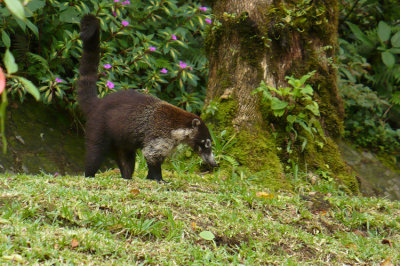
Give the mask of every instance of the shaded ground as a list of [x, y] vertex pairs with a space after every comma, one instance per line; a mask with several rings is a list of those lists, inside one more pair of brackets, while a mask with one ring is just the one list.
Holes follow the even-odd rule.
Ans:
[[53, 173], [57, 172], [61, 174], [68, 173], [76, 173], [83, 172], [84, 141], [82, 133], [78, 133], [77, 128], [73, 128], [72, 118], [64, 110], [32, 101], [26, 101], [22, 104], [19, 102], [11, 102], [8, 107], [6, 125], [6, 135], [8, 143], [8, 150], [7, 154], [0, 154], [0, 171], [35, 173], [43, 172], [48, 173]]
[[377, 195], [386, 197], [393, 200], [400, 200], [400, 165], [397, 166], [397, 171], [386, 166], [372, 153], [355, 149], [349, 143], [341, 142], [339, 145], [342, 155], [347, 164], [349, 164], [358, 175], [361, 182], [361, 191], [367, 195]]

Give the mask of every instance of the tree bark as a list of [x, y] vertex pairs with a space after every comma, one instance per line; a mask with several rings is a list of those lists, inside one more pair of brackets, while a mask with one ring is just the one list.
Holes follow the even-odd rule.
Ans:
[[[288, 155], [283, 152], [285, 141], [276, 140], [271, 133], [278, 130], [279, 122], [273, 121], [263, 113], [259, 97], [250, 93], [259, 86], [262, 79], [268, 85], [276, 87], [288, 86], [285, 77], [294, 75], [296, 79], [316, 69], [316, 73], [309, 81], [314, 89], [315, 99], [319, 104], [321, 115], [320, 121], [328, 138], [323, 148], [317, 148], [312, 142], [303, 153], [298, 153], [298, 162], [316, 168], [324, 168], [339, 176], [347, 175], [347, 168], [340, 158], [337, 147], [332, 139], [340, 137], [342, 130], [343, 106], [338, 94], [335, 71], [333, 61], [337, 44], [338, 0], [313, 1], [231, 0], [212, 1], [214, 17], [213, 26], [207, 37], [206, 44], [209, 60], [209, 76], [206, 100], [206, 105], [218, 103], [218, 109], [214, 115], [204, 115], [217, 131], [228, 130], [232, 134], [237, 134], [239, 150], [231, 149], [231, 155], [238, 157], [240, 163], [255, 170], [266, 170], [275, 174], [283, 171]], [[260, 141], [268, 144], [260, 149]], [[290, 136], [282, 136], [287, 141]], [[321, 153], [329, 152], [321, 158]], [[240, 156], [240, 152], [248, 153]], [[252, 164], [255, 159], [258, 163]]]

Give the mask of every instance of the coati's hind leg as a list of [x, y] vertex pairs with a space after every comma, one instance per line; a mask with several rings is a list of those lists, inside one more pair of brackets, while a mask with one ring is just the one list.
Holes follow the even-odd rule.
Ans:
[[99, 128], [95, 128], [95, 130], [87, 130], [86, 139], [85, 167], [85, 177], [94, 177], [96, 173], [99, 169], [103, 161], [105, 156], [109, 149], [110, 142], [104, 137], [103, 133]]
[[104, 147], [104, 143], [97, 144], [89, 143], [86, 145], [85, 164], [85, 177], [94, 177], [97, 171], [98, 171], [105, 156], [106, 151], [108, 147]]
[[117, 152], [116, 158], [121, 174], [122, 178], [127, 179], [132, 179], [132, 176], [134, 171], [135, 165], [136, 152], [135, 150], [131, 151], [127, 151], [120, 148]]

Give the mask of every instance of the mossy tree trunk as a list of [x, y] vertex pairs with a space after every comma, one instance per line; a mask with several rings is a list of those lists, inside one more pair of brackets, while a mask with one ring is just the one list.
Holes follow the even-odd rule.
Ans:
[[[294, 76], [298, 78], [314, 70], [316, 74], [309, 80], [315, 91], [315, 98], [319, 104], [321, 115], [320, 121], [327, 137], [325, 145], [321, 148], [310, 142], [305, 151], [297, 154], [298, 163], [309, 168], [319, 168], [330, 172], [337, 177], [349, 176], [347, 168], [341, 159], [336, 144], [332, 139], [339, 138], [343, 129], [342, 123], [343, 111], [336, 84], [336, 73], [332, 63], [337, 45], [338, 0], [314, 1], [221, 0], [211, 2], [215, 17], [212, 28], [208, 35], [206, 43], [210, 66], [206, 105], [217, 104], [218, 110], [213, 114], [208, 113], [204, 116], [216, 131], [225, 130], [236, 135], [237, 142], [229, 151], [242, 164], [255, 171], [265, 170], [275, 176], [282, 173], [289, 155], [285, 151], [285, 144], [291, 136], [283, 136], [285, 131], [279, 131], [279, 121], [272, 120], [262, 110], [259, 97], [250, 93], [260, 85], [262, 79], [268, 85], [276, 87], [287, 86], [285, 76]], [[348, 184], [355, 190], [356, 184]], [[353, 178], [348, 183], [353, 183]]]

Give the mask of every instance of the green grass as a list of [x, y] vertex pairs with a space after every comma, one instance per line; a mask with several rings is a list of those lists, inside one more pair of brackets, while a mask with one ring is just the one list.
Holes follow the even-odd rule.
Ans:
[[[170, 182], [166, 184], [145, 180], [144, 164], [140, 161], [139, 170], [133, 180], [122, 180], [116, 171], [109, 171], [92, 178], [85, 178], [81, 176], [23, 175], [0, 174], [0, 264], [14, 263], [41, 264], [73, 263], [98, 265], [143, 263], [148, 264], [236, 264], [258, 265], [267, 263], [291, 265], [304, 264], [378, 264], [389, 258], [393, 264], [400, 264], [400, 202], [393, 202], [383, 199], [348, 196], [332, 181], [317, 178], [311, 183], [306, 176], [294, 180], [288, 177], [285, 182], [291, 185], [286, 189], [271, 190], [257, 177], [235, 172], [228, 176], [217, 173], [200, 175], [193, 172], [185, 173], [177, 163], [175, 167], [178, 171], [164, 171], [165, 179]], [[203, 239], [198, 235], [203, 231], [211, 231], [215, 237], [213, 241]], [[266, 192], [263, 196], [256, 192]]]

